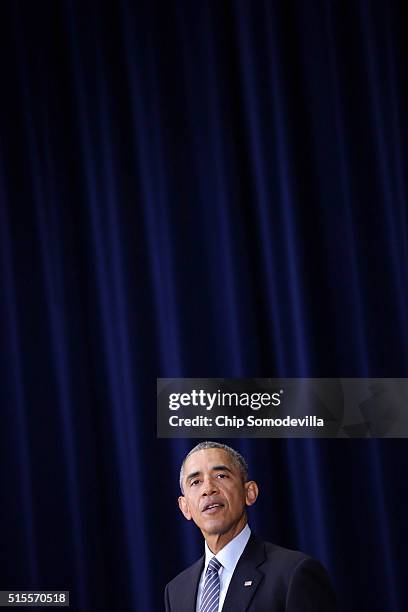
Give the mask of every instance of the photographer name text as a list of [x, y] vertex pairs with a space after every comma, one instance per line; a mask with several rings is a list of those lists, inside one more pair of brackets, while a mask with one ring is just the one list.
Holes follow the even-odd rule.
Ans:
[[238, 429], [242, 427], [300, 427], [324, 427], [324, 419], [316, 417], [315, 415], [310, 415], [300, 418], [295, 418], [288, 415], [281, 418], [260, 418], [253, 415], [248, 415], [244, 418], [234, 416], [220, 415], [213, 417], [199, 415], [194, 417], [186, 418], [173, 415], [169, 417], [169, 425], [172, 427], [188, 427], [186, 428], [206, 427], [233, 428]]

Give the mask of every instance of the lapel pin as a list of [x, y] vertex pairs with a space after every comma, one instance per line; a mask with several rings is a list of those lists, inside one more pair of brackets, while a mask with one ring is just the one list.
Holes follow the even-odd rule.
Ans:
[[249, 581], [245, 581], [244, 584], [245, 588], [246, 586], [250, 586], [252, 585], [252, 581], [250, 579]]

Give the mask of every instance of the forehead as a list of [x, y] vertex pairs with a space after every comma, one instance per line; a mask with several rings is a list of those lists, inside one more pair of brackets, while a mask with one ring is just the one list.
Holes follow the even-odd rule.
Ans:
[[192, 454], [186, 461], [184, 467], [184, 476], [187, 476], [189, 473], [198, 471], [200, 472], [205, 471], [209, 471], [217, 466], [223, 465], [228, 467], [233, 472], [237, 472], [239, 471], [235, 463], [232, 459], [229, 453], [222, 449], [216, 448], [211, 448], [198, 451]]

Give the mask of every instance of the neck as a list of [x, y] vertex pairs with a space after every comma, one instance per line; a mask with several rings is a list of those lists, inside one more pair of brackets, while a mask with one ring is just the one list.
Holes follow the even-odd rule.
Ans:
[[247, 523], [247, 518], [245, 514], [236, 525], [231, 527], [228, 531], [224, 533], [210, 534], [203, 534], [205, 538], [207, 545], [211, 552], [215, 555], [239, 534], [244, 528]]

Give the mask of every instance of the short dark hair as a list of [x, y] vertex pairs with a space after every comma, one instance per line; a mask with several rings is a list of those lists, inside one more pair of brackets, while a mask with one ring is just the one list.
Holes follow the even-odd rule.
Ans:
[[214, 448], [223, 450], [227, 452], [233, 462], [240, 471], [243, 482], [248, 481], [248, 467], [247, 463], [241, 454], [229, 446], [213, 441], [202, 441], [189, 451], [189, 452], [185, 457], [182, 463], [180, 471], [180, 488], [183, 495], [184, 495], [183, 485], [184, 467], [186, 460], [194, 453], [202, 450]]

